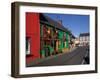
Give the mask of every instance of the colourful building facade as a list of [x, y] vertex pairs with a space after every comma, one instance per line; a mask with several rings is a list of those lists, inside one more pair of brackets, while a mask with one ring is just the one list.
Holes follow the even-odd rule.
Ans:
[[70, 31], [69, 31], [65, 28], [61, 25], [63, 24], [58, 23], [58, 22], [53, 20], [47, 16], [46, 16], [43, 14], [37, 13], [33, 13], [27, 12], [26, 15], [26, 62], [29, 63], [29, 62], [34, 60], [38, 58], [42, 58], [55, 55], [57, 54], [61, 54], [67, 52], [69, 48], [69, 39], [71, 34]]

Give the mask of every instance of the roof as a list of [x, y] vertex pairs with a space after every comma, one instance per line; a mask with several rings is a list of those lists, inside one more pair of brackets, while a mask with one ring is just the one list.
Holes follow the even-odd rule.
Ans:
[[40, 20], [44, 22], [45, 24], [45, 22], [48, 23], [56, 28], [60, 29], [66, 32], [69, 32], [71, 35], [71, 32], [61, 24], [58, 22], [45, 15], [41, 13], [40, 14]]
[[79, 35], [80, 37], [85, 36], [89, 36], [89, 33], [82, 33]]

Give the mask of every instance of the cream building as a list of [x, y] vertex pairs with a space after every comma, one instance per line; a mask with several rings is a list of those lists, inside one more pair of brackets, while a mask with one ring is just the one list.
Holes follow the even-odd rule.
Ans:
[[89, 33], [81, 33], [79, 36], [80, 47], [81, 46], [85, 46], [89, 45]]

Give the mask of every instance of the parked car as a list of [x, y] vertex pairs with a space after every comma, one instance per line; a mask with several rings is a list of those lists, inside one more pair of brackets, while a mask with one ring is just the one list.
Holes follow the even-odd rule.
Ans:
[[89, 47], [87, 47], [86, 50], [85, 57], [84, 55], [82, 64], [89, 64], [90, 62], [90, 58], [89, 51]]

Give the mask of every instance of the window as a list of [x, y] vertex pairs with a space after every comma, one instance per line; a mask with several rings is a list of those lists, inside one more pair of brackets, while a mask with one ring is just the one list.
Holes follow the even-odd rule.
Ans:
[[47, 29], [46, 25], [43, 25], [43, 37], [47, 37]]
[[83, 38], [83, 41], [85, 41], [85, 35]]
[[29, 55], [30, 53], [30, 38], [28, 37], [26, 37], [26, 55]]
[[80, 41], [82, 41], [82, 37], [80, 37]]

